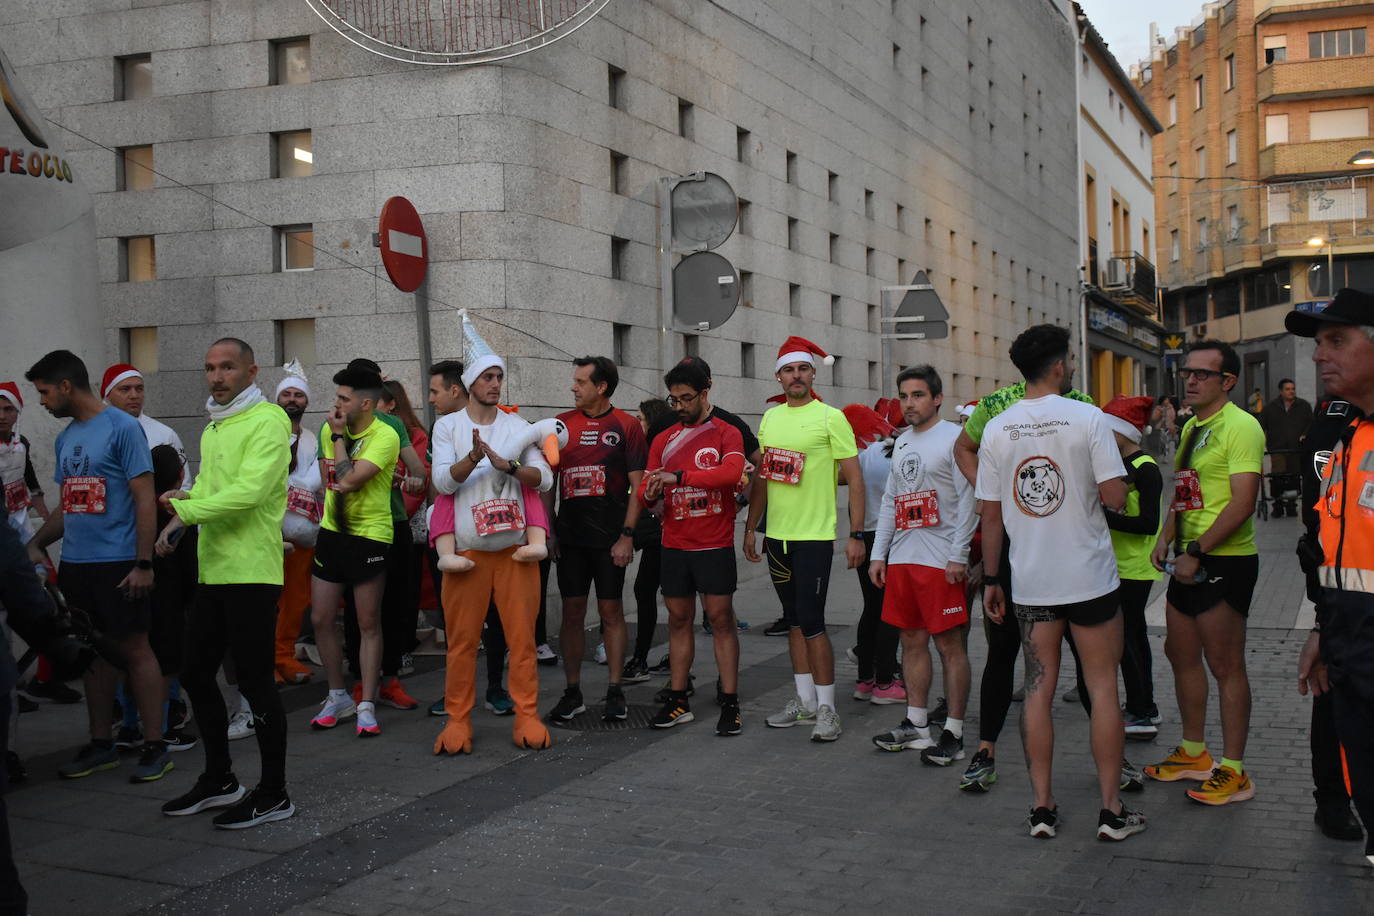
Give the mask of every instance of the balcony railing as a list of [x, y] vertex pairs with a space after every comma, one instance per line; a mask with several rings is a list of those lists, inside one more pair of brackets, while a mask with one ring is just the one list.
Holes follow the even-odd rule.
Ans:
[[1366, 138], [1355, 137], [1342, 139], [1273, 144], [1260, 150], [1258, 163], [1259, 177], [1264, 180], [1279, 178], [1294, 178], [1304, 175], [1326, 175], [1352, 171], [1348, 160], [1354, 152], [1367, 142]]
[[1273, 63], [1263, 68], [1257, 75], [1257, 102], [1275, 102], [1307, 98], [1332, 97], [1367, 94], [1374, 83], [1374, 55], [1368, 54]]
[[1156, 312], [1156, 270], [1152, 263], [1137, 252], [1118, 254], [1108, 260], [1103, 289], [1114, 299], [1151, 315]]

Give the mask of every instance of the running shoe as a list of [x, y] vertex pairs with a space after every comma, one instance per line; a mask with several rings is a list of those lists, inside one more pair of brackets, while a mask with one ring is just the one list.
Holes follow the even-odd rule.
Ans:
[[71, 762], [59, 768], [58, 772], [61, 777], [67, 779], [75, 779], [84, 777], [100, 771], [118, 768], [120, 764], [119, 752], [112, 746], [100, 748], [93, 743], [89, 743], [82, 748]]
[[356, 705], [356, 737], [375, 737], [380, 735], [381, 731], [376, 716], [374, 702], [365, 701]]
[[607, 656], [604, 642], [599, 643], [594, 652], [594, 660], [596, 664], [603, 665], [607, 664]]
[[1062, 701], [1065, 703], [1079, 703], [1082, 701], [1077, 687], [1075, 686], [1062, 695]]
[[647, 661], [633, 658], [626, 662], [622, 674], [622, 683], [641, 683], [650, 680], [651, 676], [648, 670]]
[[57, 704], [68, 705], [80, 702], [84, 697], [81, 693], [68, 685], [59, 681], [40, 682], [32, 679], [25, 688], [23, 692], [33, 699], [44, 699]]
[[162, 736], [162, 741], [168, 751], [173, 753], [192, 749], [198, 745], [197, 737], [181, 729], [168, 729]]
[[[672, 689], [670, 685], [666, 685], [654, 695], [654, 702], [661, 705], [662, 703], [667, 702], [672, 693]], [[695, 679], [694, 675], [689, 674], [689, 682], [686, 693], [689, 698], [693, 696], [695, 692], [694, 683]]]
[[1114, 814], [1108, 809], [1101, 809], [1097, 831], [1097, 839], [1104, 840], [1121, 841], [1134, 834], [1144, 831], [1147, 825], [1145, 816], [1139, 812], [1132, 811], [1122, 805], [1120, 814]]
[[429, 706], [428, 713], [431, 716], [444, 716], [448, 715], [445, 699], [444, 697], [440, 697]]
[[703, 619], [701, 623], [703, 634], [709, 636], [713, 633], [712, 627], [708, 619]]
[[121, 725], [115, 734], [114, 743], [115, 749], [121, 751], [129, 751], [140, 746], [143, 742], [143, 735], [141, 729], [135, 726]]
[[255, 725], [253, 715], [250, 710], [241, 709], [230, 717], [226, 733], [228, 740], [238, 740], [255, 735]]
[[170, 729], [177, 730], [184, 729], [193, 718], [192, 711], [184, 699], [178, 698], [169, 700], [167, 716]]
[[1152, 722], [1149, 716], [1136, 716], [1123, 710], [1123, 719], [1126, 738], [1137, 740], [1150, 740], [1158, 735], [1158, 726]]
[[933, 747], [935, 743], [930, 736], [929, 726], [921, 728], [915, 726], [905, 717], [898, 726], [889, 731], [873, 737], [872, 741], [875, 746], [886, 751], [896, 752], [906, 749], [925, 749]]
[[622, 688], [617, 684], [609, 684], [604, 700], [603, 721], [625, 721], [628, 716], [628, 706]]
[[987, 793], [998, 778], [995, 769], [995, 761], [986, 749], [979, 749], [975, 754], [963, 775], [959, 787], [961, 791]]
[[859, 664], [859, 658], [857, 650], [858, 646], [853, 646], [846, 648], [845, 653], [847, 658], [853, 663], [857, 665]]
[[764, 635], [769, 636], [788, 636], [790, 628], [784, 618], [779, 618], [764, 629]]
[[323, 667], [323, 662], [316, 644], [312, 636], [307, 640], [303, 640], [296, 643], [296, 659], [306, 661], [317, 667]]
[[783, 711], [766, 718], [765, 722], [769, 727], [780, 728], [785, 728], [804, 723], [815, 723], [817, 715], [816, 711], [806, 709], [799, 698], [795, 697], [790, 698]]
[[232, 775], [221, 779], [214, 779], [203, 773], [189, 792], [162, 805], [162, 814], [170, 816], [184, 816], [194, 814], [212, 808], [227, 807], [235, 804], [247, 794], [247, 790], [239, 784]]
[[1162, 722], [1162, 716], [1161, 716], [1157, 706], [1153, 706], [1149, 715], [1150, 722], [1158, 727]]
[[1215, 764], [1209, 753], [1205, 751], [1197, 757], [1187, 755], [1181, 747], [1176, 747], [1166, 759], [1156, 764], [1144, 766], [1144, 773], [1152, 779], [1159, 781], [1176, 781], [1182, 779], [1205, 781], [1211, 777]]
[[239, 802], [215, 817], [212, 822], [217, 829], [245, 829], [264, 823], [290, 818], [296, 811], [284, 790], [271, 791], [258, 787]]
[[716, 735], [721, 736], [730, 736], [739, 735], [742, 730], [742, 719], [738, 702], [722, 704], [720, 714], [716, 728]]
[[1348, 800], [1342, 799], [1338, 801], [1319, 802], [1314, 815], [1314, 821], [1324, 835], [1330, 838], [1343, 841], [1357, 841], [1363, 838], [1363, 830], [1353, 814]]
[[129, 779], [130, 783], [144, 783], [159, 780], [173, 769], [174, 765], [170, 754], [160, 741], [146, 743], [142, 748], [139, 761]]
[[650, 675], [658, 676], [671, 674], [671, 668], [669, 655], [665, 653], [659, 661], [647, 669]]
[[547, 643], [540, 643], [536, 649], [536, 660], [538, 665], [548, 667], [557, 665], [559, 658]]
[[1059, 818], [1057, 807], [1053, 809], [1042, 807], [1037, 807], [1032, 809], [1027, 819], [1030, 836], [1036, 838], [1052, 838], [1056, 835]]
[[505, 689], [498, 685], [487, 689], [484, 701], [484, 707], [497, 716], [507, 716], [514, 714], [514, 703], [509, 694]]
[[965, 755], [962, 737], [957, 737], [947, 729], [942, 729], [940, 737], [936, 744], [921, 751], [920, 758], [923, 763], [934, 766], [947, 766], [954, 761], [963, 759]]
[[1126, 792], [1141, 792], [1144, 788], [1144, 774], [1127, 760], [1123, 756], [1120, 772], [1120, 790]]
[[385, 705], [402, 710], [412, 710], [418, 708], [420, 702], [407, 693], [398, 678], [394, 677], [379, 689], [377, 701]]
[[1247, 772], [1237, 773], [1229, 767], [1218, 766], [1199, 788], [1188, 790], [1185, 794], [1193, 800], [1207, 805], [1218, 806], [1253, 799], [1255, 795], [1254, 786]]
[[875, 684], [868, 702], [876, 705], [893, 705], [906, 703], [907, 695], [903, 682], [899, 678], [895, 678], [887, 684]]
[[743, 620], [737, 618], [736, 623], [737, 631], [747, 631], [750, 627], [750, 622]]
[[562, 696], [549, 714], [550, 718], [559, 721], [570, 721], [576, 716], [586, 712], [586, 708], [579, 687], [574, 685], [566, 688]]
[[669, 699], [655, 715], [651, 721], [653, 727], [663, 729], [690, 722], [694, 720], [694, 715], [685, 696], [680, 694]]
[[357, 713], [358, 707], [348, 695], [336, 696], [331, 693], [322, 703], [320, 712], [313, 717], [310, 724], [316, 730], [335, 728], [342, 720], [354, 717]]
[[853, 699], [859, 701], [867, 701], [871, 700], [875, 686], [875, 682], [872, 678], [865, 680], [856, 680], [852, 695]]
[[832, 742], [838, 739], [842, 733], [840, 718], [837, 712], [828, 705], [820, 705], [815, 715], [815, 723], [810, 737], [811, 741], [824, 742]]
[[930, 712], [928, 716], [929, 721], [933, 724], [938, 724], [943, 727], [948, 718], [948, 705], [945, 697], [939, 697], [935, 706]]

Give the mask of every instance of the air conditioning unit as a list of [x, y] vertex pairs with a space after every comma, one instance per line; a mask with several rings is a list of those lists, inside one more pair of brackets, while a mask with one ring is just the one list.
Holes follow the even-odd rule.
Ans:
[[1128, 287], [1130, 283], [1128, 265], [1124, 259], [1108, 259], [1106, 266], [1104, 289], [1116, 289]]

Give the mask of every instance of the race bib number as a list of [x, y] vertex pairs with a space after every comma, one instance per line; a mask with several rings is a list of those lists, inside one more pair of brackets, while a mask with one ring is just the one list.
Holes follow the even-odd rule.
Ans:
[[106, 481], [104, 477], [92, 476], [76, 476], [67, 478], [63, 481], [61, 498], [64, 512], [70, 514], [104, 514], [106, 510]]
[[525, 525], [520, 505], [515, 499], [497, 499], [485, 500], [473, 506], [471, 510], [477, 536], [485, 536], [508, 531], [524, 529]]
[[26, 509], [30, 504], [28, 489], [23, 480], [16, 480], [5, 485], [4, 490], [6, 513], [14, 513]]
[[562, 469], [560, 477], [562, 485], [562, 498], [567, 499], [585, 497], [598, 497], [606, 495], [606, 472], [604, 466], [579, 466]]
[[709, 490], [688, 486], [678, 486], [673, 489], [670, 495], [670, 503], [673, 519], [679, 521], [687, 519], [707, 517], [721, 514], [724, 510], [720, 490]]
[[1198, 472], [1194, 469], [1184, 469], [1177, 470], [1174, 480], [1175, 491], [1172, 505], [1173, 511], [1187, 511], [1203, 509], [1204, 505]]
[[799, 484], [804, 469], [805, 459], [804, 453], [785, 449], [769, 447], [764, 451], [760, 476], [766, 480], [793, 485]]
[[937, 490], [932, 489], [899, 495], [895, 499], [895, 526], [897, 530], [908, 530], [936, 526], [940, 521]]
[[1363, 484], [1357, 502], [1360, 507], [1367, 510], [1374, 510], [1374, 482], [1368, 481]]
[[305, 488], [293, 486], [289, 486], [287, 496], [287, 510], [305, 518], [313, 523], [319, 523], [321, 519], [321, 512], [319, 504], [313, 492]]

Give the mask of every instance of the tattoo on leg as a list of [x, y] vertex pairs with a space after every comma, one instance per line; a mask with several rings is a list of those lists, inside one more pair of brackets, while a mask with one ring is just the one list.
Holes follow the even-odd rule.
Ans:
[[1024, 653], [1025, 681], [1025, 691], [1028, 696], [1038, 690], [1044, 678], [1045, 671], [1043, 662], [1039, 657], [1038, 652], [1032, 639], [1032, 635], [1036, 622], [1032, 620], [1025, 621], [1022, 633], [1022, 638]]

